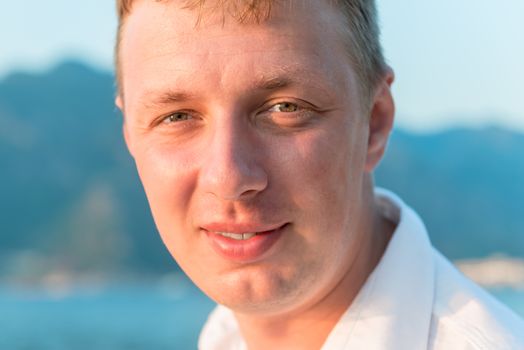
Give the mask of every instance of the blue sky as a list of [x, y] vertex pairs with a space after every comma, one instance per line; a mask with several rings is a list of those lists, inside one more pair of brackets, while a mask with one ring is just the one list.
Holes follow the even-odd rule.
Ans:
[[[520, 0], [459, 0], [420, 1], [414, 0], [378, 0], [385, 53], [397, 76], [394, 90], [397, 106], [397, 124], [405, 128], [424, 131], [457, 126], [469, 126], [500, 125], [524, 131], [524, 19], [524, 1]], [[73, 1], [69, 0], [23, 1], [4, 1], [0, 8], [0, 78], [15, 70], [42, 71], [66, 58], [78, 58], [104, 69], [111, 69], [113, 40], [116, 23], [113, 0]]]

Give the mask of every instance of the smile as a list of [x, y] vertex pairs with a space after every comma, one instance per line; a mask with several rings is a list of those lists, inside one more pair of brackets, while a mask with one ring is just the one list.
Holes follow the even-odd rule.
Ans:
[[236, 240], [247, 240], [256, 236], [258, 234], [256, 233], [241, 233], [221, 232], [214, 232], [215, 234], [220, 235], [224, 237], [230, 238]]
[[273, 249], [271, 249], [281, 238], [288, 225], [289, 224], [268, 226], [266, 225], [236, 225], [232, 224], [228, 225], [220, 224], [208, 225], [202, 231], [213, 249], [218, 255], [227, 260], [239, 263], [250, 263], [261, 260], [268, 256]]

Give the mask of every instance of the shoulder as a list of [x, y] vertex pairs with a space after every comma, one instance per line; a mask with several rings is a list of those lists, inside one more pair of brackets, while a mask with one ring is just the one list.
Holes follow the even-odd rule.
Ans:
[[435, 291], [429, 342], [429, 349], [447, 349], [451, 348], [470, 349], [524, 349], [524, 322], [519, 317], [489, 294], [464, 276], [445, 258], [438, 252], [434, 250], [435, 270]]

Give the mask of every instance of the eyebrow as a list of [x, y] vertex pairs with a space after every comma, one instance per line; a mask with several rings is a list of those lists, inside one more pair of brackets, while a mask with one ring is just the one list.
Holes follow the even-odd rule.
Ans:
[[274, 90], [283, 88], [293, 84], [293, 82], [289, 77], [285, 76], [277, 76], [268, 79], [266, 78], [260, 78], [254, 85], [255, 90]]
[[324, 83], [319, 75], [310, 71], [286, 67], [278, 72], [273, 72], [269, 74], [265, 74], [258, 77], [252, 87], [255, 90], [269, 91], [281, 89], [288, 87], [306, 86], [310, 89], [316, 90], [328, 95], [333, 88], [330, 86]]
[[[252, 91], [271, 91], [286, 88], [286, 87], [307, 84], [311, 84], [311, 82], [317, 80], [315, 75], [307, 71], [282, 69], [281, 72], [277, 73], [264, 74], [255, 79], [254, 83], [251, 86]], [[142, 104], [148, 107], [156, 107], [176, 103], [185, 102], [197, 99], [196, 95], [183, 90], [169, 89], [163, 91], [151, 91], [144, 94], [142, 98]], [[315, 84], [315, 88], [325, 91], [327, 89], [319, 84]]]
[[168, 104], [187, 101], [195, 99], [194, 95], [187, 92], [174, 90], [168, 90], [160, 93], [154, 92], [154, 91], [146, 93], [142, 98], [142, 101], [145, 106], [150, 107], [162, 106]]

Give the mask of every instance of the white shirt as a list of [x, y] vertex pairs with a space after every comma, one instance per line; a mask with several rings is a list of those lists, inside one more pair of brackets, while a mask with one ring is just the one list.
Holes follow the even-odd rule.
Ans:
[[[425, 227], [418, 215], [391, 192], [376, 189], [376, 200], [385, 216], [398, 223], [397, 227], [379, 263], [368, 278], [355, 299], [332, 330], [321, 350], [361, 349], [370, 350], [401, 350], [424, 349], [438, 350], [471, 349], [524, 350], [524, 321], [456, 270], [452, 264], [431, 246]], [[242, 350], [247, 349], [231, 310], [219, 304], [210, 315], [200, 335], [199, 350]]]

